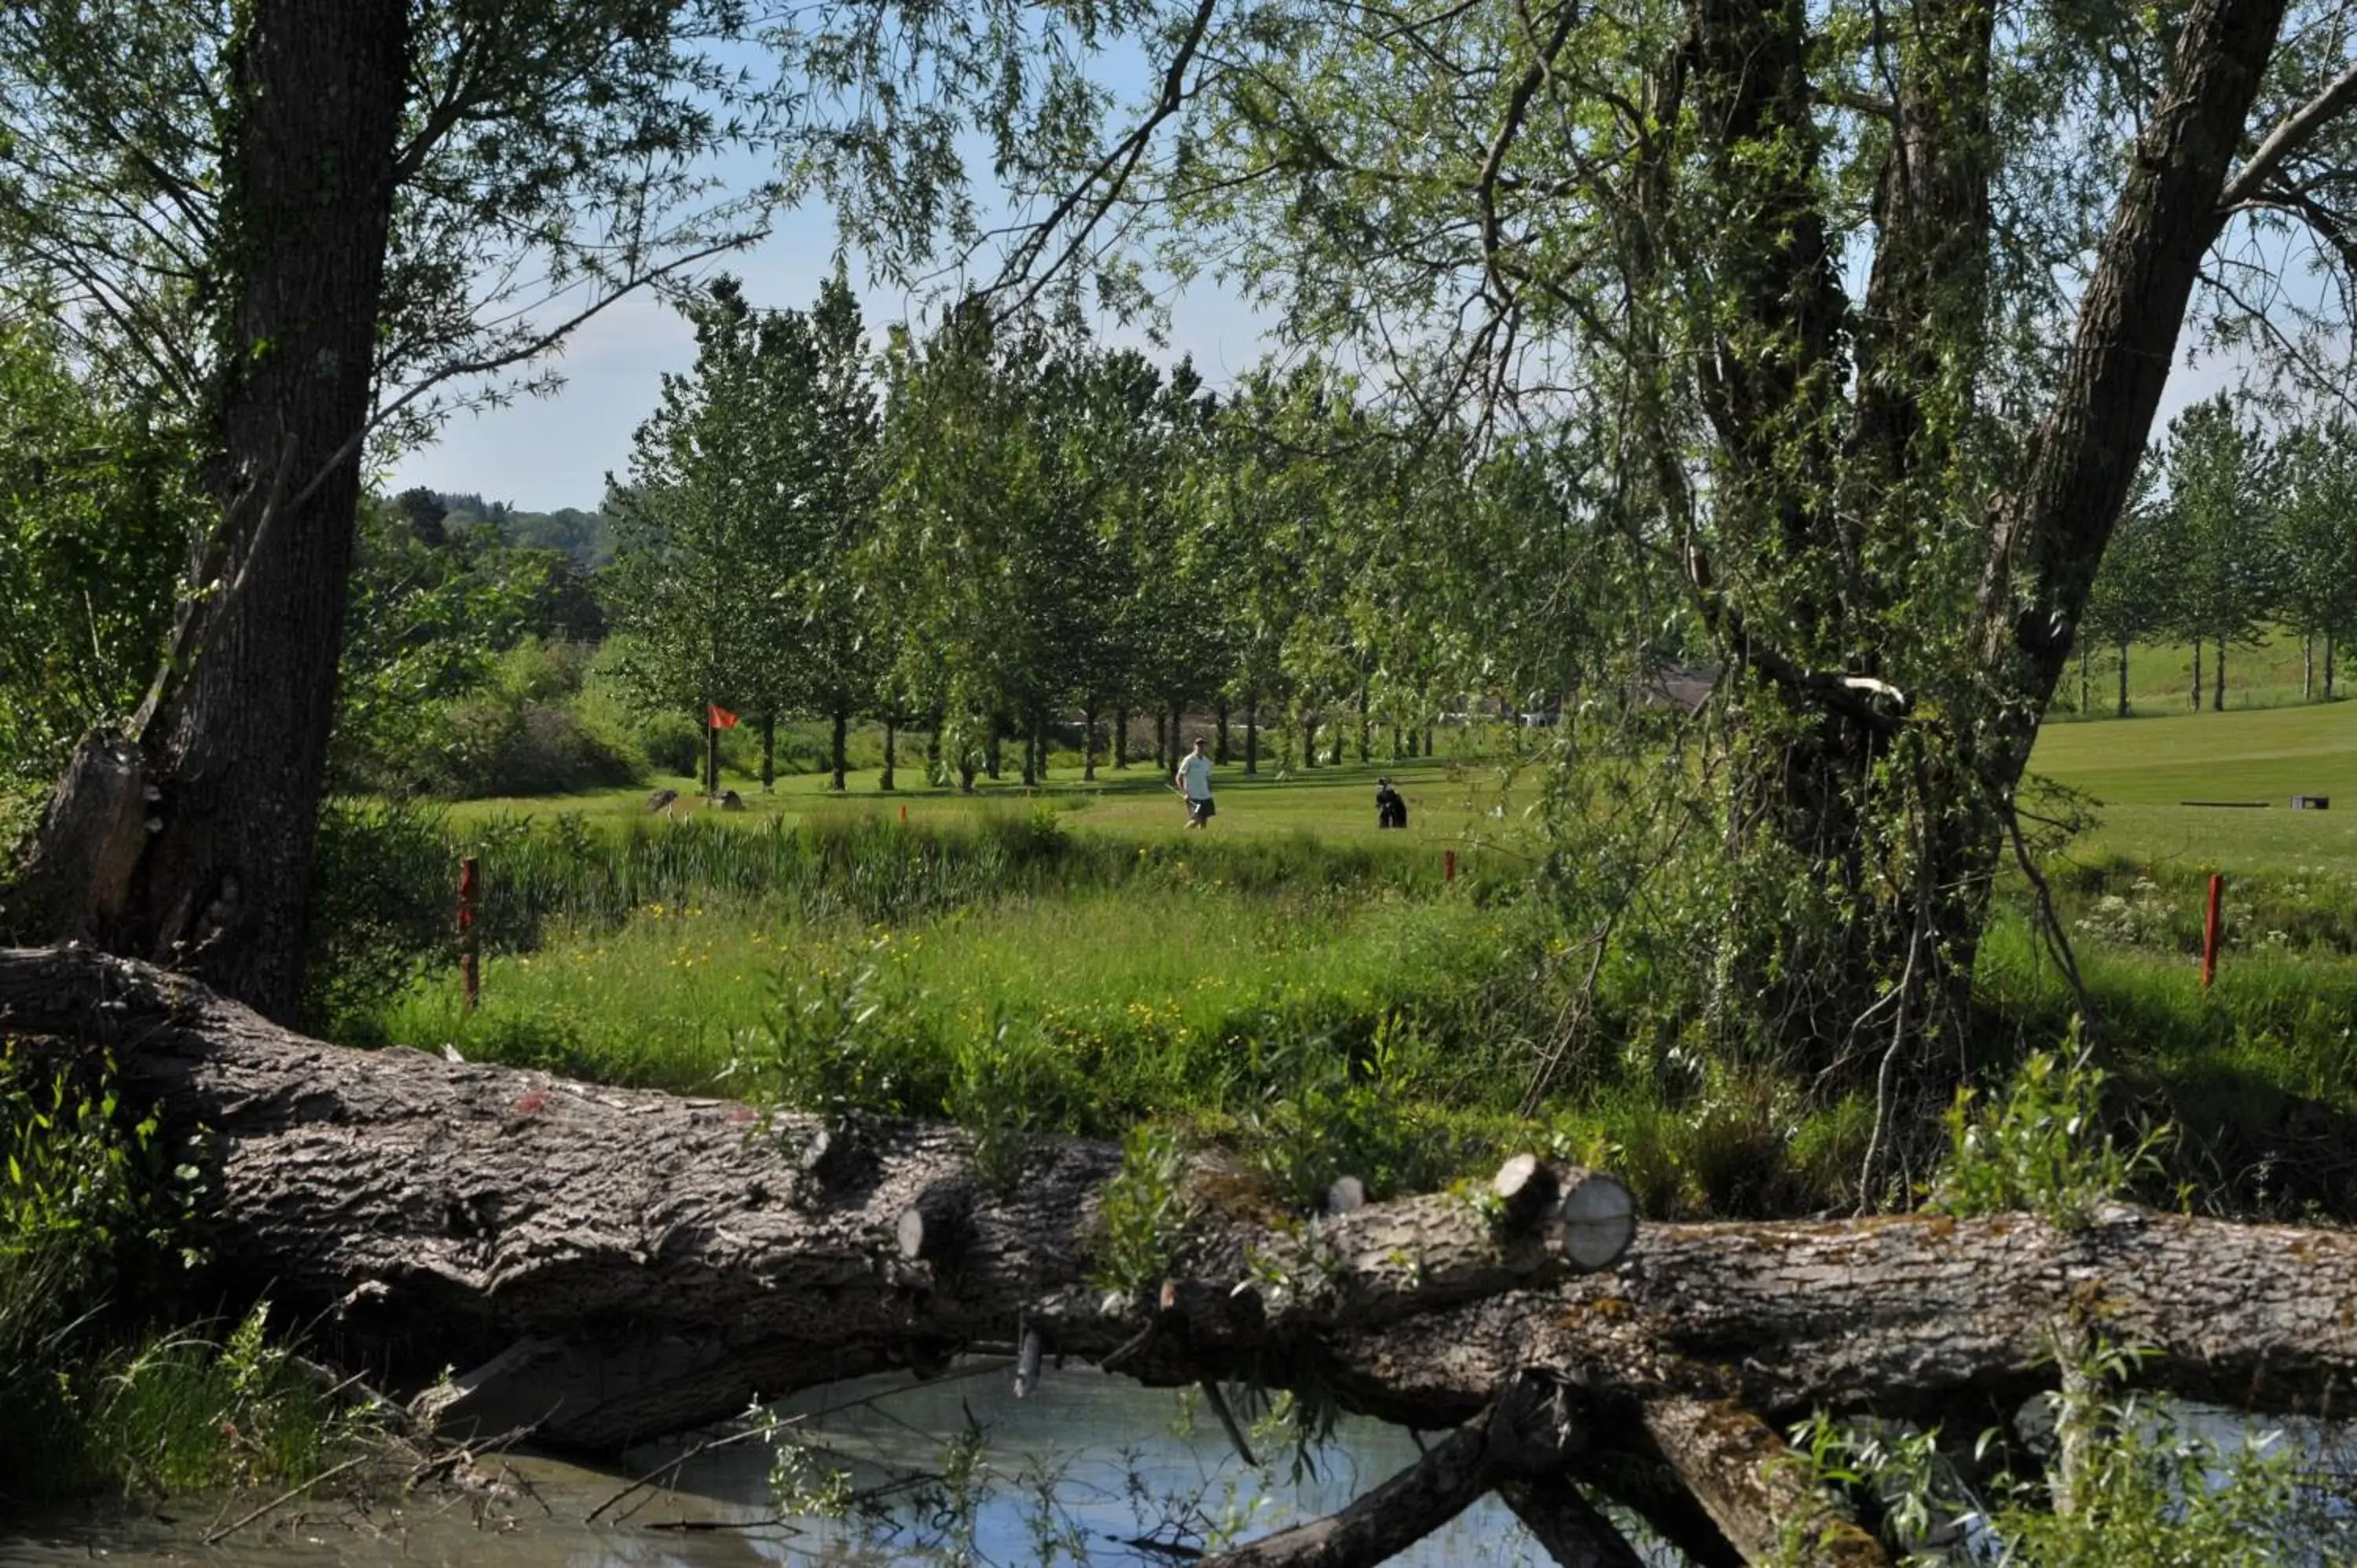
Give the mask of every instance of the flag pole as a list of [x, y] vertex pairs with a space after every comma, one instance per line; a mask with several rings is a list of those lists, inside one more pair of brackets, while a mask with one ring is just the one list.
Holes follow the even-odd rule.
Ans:
[[717, 774], [719, 729], [716, 721], [716, 705], [707, 699], [706, 716], [705, 797], [707, 801], [716, 799], [718, 794]]

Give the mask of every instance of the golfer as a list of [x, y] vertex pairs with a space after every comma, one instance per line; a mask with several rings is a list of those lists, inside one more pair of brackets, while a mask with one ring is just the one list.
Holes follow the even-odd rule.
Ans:
[[1215, 813], [1211, 779], [1213, 764], [1208, 753], [1208, 738], [1199, 736], [1194, 741], [1191, 754], [1182, 758], [1174, 776], [1175, 786], [1185, 799], [1189, 818], [1188, 827], [1191, 830], [1202, 828]]

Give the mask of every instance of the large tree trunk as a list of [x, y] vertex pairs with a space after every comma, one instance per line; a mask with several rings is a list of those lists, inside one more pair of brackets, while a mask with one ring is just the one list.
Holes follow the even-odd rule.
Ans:
[[847, 705], [839, 701], [832, 711], [830, 757], [831, 766], [830, 789], [838, 793], [847, 789], [847, 734], [849, 713]]
[[255, 0], [231, 51], [233, 105], [214, 260], [223, 269], [228, 300], [210, 407], [222, 524], [199, 555], [166, 666], [126, 736], [89, 742], [59, 788], [27, 866], [29, 900], [52, 934], [79, 936], [191, 971], [277, 1018], [292, 1017], [301, 996], [315, 833], [353, 546], [362, 435], [371, 411], [380, 302], [395, 186], [394, 156], [407, 81], [411, 6], [404, 0]]
[[[1195, 1203], [1164, 1276], [1110, 1292], [1097, 1283], [1102, 1192], [1121, 1164], [1116, 1149], [1057, 1138], [1024, 1148], [1008, 1180], [985, 1182], [954, 1128], [754, 1113], [726, 1101], [605, 1089], [395, 1048], [359, 1053], [306, 1039], [161, 972], [81, 950], [0, 950], [0, 1027], [23, 1039], [111, 1048], [129, 1092], [159, 1101], [171, 1128], [194, 1129], [225, 1279], [260, 1283], [348, 1351], [466, 1369], [419, 1407], [449, 1430], [530, 1427], [549, 1442], [597, 1450], [736, 1414], [754, 1397], [1038, 1336], [1039, 1348], [1164, 1385], [1233, 1377], [1313, 1383], [1349, 1408], [1433, 1431], [1477, 1420], [1367, 1508], [1257, 1561], [1368, 1561], [1364, 1556], [1272, 1556], [1386, 1521], [1393, 1535], [1461, 1505], [1466, 1487], [1550, 1475], [1611, 1490], [1667, 1467], [1684, 1500], [1639, 1490], [1620, 1497], [1674, 1533], [1701, 1530], [1708, 1559], [1760, 1561], [1799, 1528], [1845, 1562], [1880, 1562], [1879, 1549], [1794, 1481], [1775, 1427], [1814, 1410], [1972, 1423], [2051, 1381], [2054, 1346], [2096, 1314], [2112, 1339], [2150, 1348], [2140, 1375], [2178, 1393], [2270, 1412], [2314, 1412], [2357, 1370], [2357, 1235], [2105, 1208], [2079, 1230], [2021, 1216], [1649, 1227], [1630, 1248], [1625, 1188], [1527, 1159], [1508, 1162], [1485, 1206], [1448, 1194], [1375, 1204], [1308, 1224], [1276, 1218], [1233, 1169], [1199, 1163]], [[1566, 1532], [1595, 1521], [1558, 1495]]]
[[2222, 637], [2215, 639], [2212, 706], [2213, 712], [2223, 712], [2226, 708], [2227, 639]]

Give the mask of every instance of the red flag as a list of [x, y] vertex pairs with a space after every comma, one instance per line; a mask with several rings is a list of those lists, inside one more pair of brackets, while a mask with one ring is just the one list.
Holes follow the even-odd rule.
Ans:
[[723, 729], [735, 727], [740, 723], [737, 714], [716, 704], [708, 704], [708, 722], [711, 728]]

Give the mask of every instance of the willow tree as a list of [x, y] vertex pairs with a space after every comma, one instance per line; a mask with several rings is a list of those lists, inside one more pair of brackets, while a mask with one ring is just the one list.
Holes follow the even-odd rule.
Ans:
[[1674, 789], [1713, 790], [1718, 831], [1684, 869], [1712, 895], [1682, 901], [1697, 928], [1688, 993], [1724, 1038], [1839, 1083], [1936, 1084], [1956, 1068], [1974, 956], [2040, 719], [2061, 675], [2189, 318], [2275, 343], [2304, 329], [2292, 318], [2235, 317], [2244, 278], [2311, 225], [2332, 261], [2352, 191], [2351, 10], [2338, 0], [2192, 0], [2132, 12], [2071, 0], [1799, 4], [1799, 0], [1275, 0], [1249, 6], [1208, 0], [1155, 14], [1160, 68], [1141, 113], [1071, 176], [1013, 266], [1084, 259], [1161, 214], [1172, 266], [1221, 269], [1300, 338], [1351, 345], [1432, 416], [1495, 430], [1607, 432], [1610, 456], [1579, 500], [1679, 586], [1689, 630], [1722, 664], [1713, 768], [1663, 773]]

